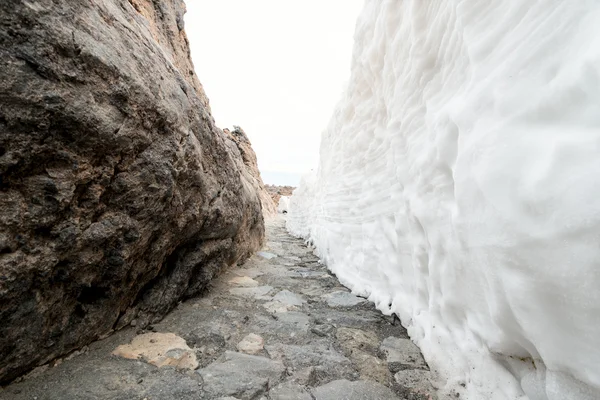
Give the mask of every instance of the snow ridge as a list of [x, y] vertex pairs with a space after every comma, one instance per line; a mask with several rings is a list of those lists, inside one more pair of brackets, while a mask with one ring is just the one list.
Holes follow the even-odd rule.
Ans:
[[442, 0], [368, 1], [357, 23], [351, 80], [322, 139], [319, 171], [304, 178], [290, 200], [288, 230], [313, 242], [320, 257], [337, 276], [357, 293], [368, 296], [385, 314], [395, 312], [445, 383], [442, 393], [459, 392], [462, 399], [600, 399], [600, 201], [600, 24], [600, 5], [593, 1], [547, 0]]

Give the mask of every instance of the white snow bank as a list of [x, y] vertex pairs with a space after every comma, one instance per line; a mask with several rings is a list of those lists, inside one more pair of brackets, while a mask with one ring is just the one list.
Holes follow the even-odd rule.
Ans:
[[290, 199], [290, 197], [288, 196], [281, 196], [278, 204], [277, 211], [280, 213], [287, 213], [289, 209]]
[[396, 312], [429, 362], [448, 381], [446, 391], [455, 390], [468, 399], [600, 399], [600, 29], [600, 2], [587, 0], [408, 0], [400, 1], [368, 1], [357, 24], [351, 81], [322, 139], [319, 170], [315, 176], [305, 178], [291, 199], [288, 230], [313, 241], [321, 258], [353, 291], [368, 296], [385, 313]]

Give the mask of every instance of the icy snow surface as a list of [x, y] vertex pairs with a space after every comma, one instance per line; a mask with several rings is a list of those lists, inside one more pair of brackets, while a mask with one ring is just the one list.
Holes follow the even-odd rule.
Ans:
[[287, 229], [314, 242], [320, 257], [356, 294], [367, 295], [385, 313], [396, 312], [432, 367], [444, 378], [446, 394], [453, 389], [466, 399], [600, 400], [600, 23], [600, 2], [589, 0], [422, 0], [386, 1], [367, 1], [357, 24], [351, 81], [322, 139], [319, 169], [315, 175], [305, 177], [291, 199]]

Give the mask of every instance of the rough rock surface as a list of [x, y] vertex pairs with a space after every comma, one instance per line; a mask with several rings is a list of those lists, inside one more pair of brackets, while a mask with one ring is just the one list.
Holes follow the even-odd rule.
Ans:
[[252, 151], [247, 145], [242, 156], [235, 140], [215, 126], [205, 95], [193, 69], [183, 25], [184, 3], [179, 0], [102, 0], [80, 1], [54, 0], [3, 0], [0, 4], [0, 322], [0, 382], [6, 382], [37, 366], [78, 348], [131, 323], [141, 327], [163, 316], [182, 299], [199, 294], [223, 267], [242, 261], [262, 245], [264, 226], [259, 197], [246, 161]]
[[238, 126], [235, 126], [233, 131], [226, 129], [223, 130], [226, 134], [231, 136], [238, 148], [243, 161], [247, 168], [247, 171], [249, 175], [248, 180], [252, 182], [260, 198], [262, 206], [263, 214], [267, 216], [271, 216], [277, 213], [277, 209], [276, 204], [268, 193], [262, 180], [258, 166], [256, 155], [251, 146], [249, 139], [243, 129]]
[[[267, 220], [268, 252], [276, 256], [267, 258], [255, 255], [244, 266], [232, 268], [213, 281], [214, 287], [203, 297], [183, 302], [163, 320], [150, 328], [158, 332], [167, 332], [183, 339], [196, 355], [200, 367], [193, 371], [166, 366], [159, 368], [149, 364], [147, 359], [130, 360], [110, 355], [118, 346], [132, 342], [138, 332], [133, 326], [89, 346], [89, 351], [7, 387], [0, 391], [0, 400], [96, 400], [148, 399], [153, 400], [243, 399], [264, 400], [356, 399], [365, 400], [391, 400], [395, 399], [430, 400], [435, 398], [435, 374], [418, 360], [411, 364], [411, 357], [405, 356], [404, 370], [392, 374], [394, 367], [386, 361], [387, 353], [380, 350], [384, 341], [395, 351], [404, 350], [415, 359], [420, 350], [407, 339], [406, 330], [394, 319], [383, 315], [367, 302], [342, 307], [330, 306], [323, 294], [343, 291], [348, 292], [300, 240], [290, 237], [285, 231], [281, 220]], [[259, 286], [269, 289], [255, 296], [230, 291], [231, 288], [252, 289], [257, 287], [239, 287], [239, 277], [257, 281]], [[276, 298], [294, 309], [271, 311], [263, 306]], [[252, 349], [256, 354], [244, 354], [240, 349], [240, 342], [261, 343]], [[389, 338], [401, 340], [401, 347]]]

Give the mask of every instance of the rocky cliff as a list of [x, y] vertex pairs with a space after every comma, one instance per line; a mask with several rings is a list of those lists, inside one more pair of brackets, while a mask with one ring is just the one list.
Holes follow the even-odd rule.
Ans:
[[184, 27], [184, 2], [177, 0], [100, 0], [78, 1], [56, 0], [2, 0], [0, 8], [0, 382], [8, 381], [29, 369], [75, 349], [134, 321], [142, 326], [166, 314], [180, 299], [200, 293], [220, 269], [244, 259], [262, 244], [264, 228], [259, 195], [233, 138], [216, 127], [205, 95], [191, 63]]
[[248, 180], [252, 183], [259, 195], [262, 207], [263, 213], [266, 216], [271, 216], [277, 214], [276, 206], [270, 194], [267, 190], [262, 180], [258, 167], [256, 155], [252, 148], [248, 137], [241, 127], [235, 126], [233, 132], [228, 129], [224, 129], [224, 132], [229, 135], [235, 143], [240, 154], [240, 157], [245, 166], [244, 170], [248, 173]]

